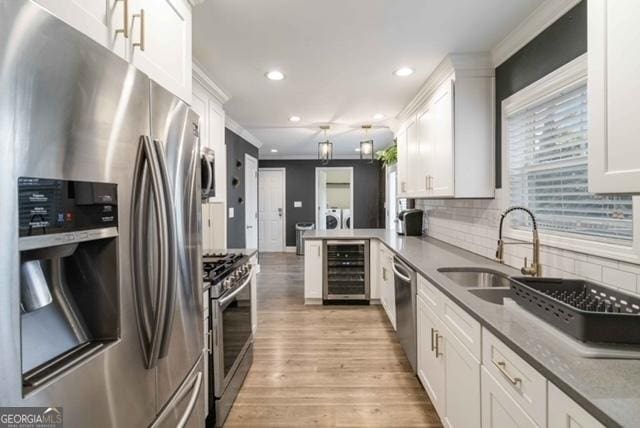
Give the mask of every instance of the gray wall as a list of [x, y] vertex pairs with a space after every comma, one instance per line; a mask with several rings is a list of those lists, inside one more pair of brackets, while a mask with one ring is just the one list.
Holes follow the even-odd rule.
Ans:
[[245, 183], [244, 179], [245, 171], [245, 153], [258, 159], [258, 149], [229, 129], [225, 129], [225, 140], [227, 155], [227, 208], [234, 208], [234, 218], [227, 218], [227, 248], [245, 248]]
[[[315, 222], [315, 168], [324, 166], [318, 160], [259, 160], [259, 168], [286, 168], [286, 246], [295, 246], [295, 222]], [[376, 160], [373, 164], [358, 160], [332, 160], [328, 167], [354, 167], [354, 228], [373, 228], [384, 227], [383, 205], [384, 201], [384, 186], [380, 186], [382, 172], [380, 163]], [[302, 201], [302, 208], [293, 208], [294, 201]]]
[[581, 55], [587, 51], [587, 0], [583, 0], [521, 49], [495, 69], [496, 89], [496, 134], [496, 187], [501, 189], [501, 109], [502, 101], [527, 86]]

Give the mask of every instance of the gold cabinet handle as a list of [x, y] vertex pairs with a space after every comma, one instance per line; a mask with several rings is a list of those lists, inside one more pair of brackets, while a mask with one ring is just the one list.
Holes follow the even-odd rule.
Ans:
[[444, 355], [440, 352], [439, 345], [439, 339], [444, 337], [441, 334], [440, 336], [437, 330], [435, 332], [435, 350], [436, 358], [437, 358]]
[[140, 20], [140, 37], [139, 42], [135, 43], [133, 43], [132, 47], [139, 47], [141, 51], [145, 51], [145, 18], [144, 9], [141, 9], [139, 13], [133, 15], [133, 18], [139, 18]]
[[116, 0], [116, 2], [123, 2], [123, 28], [115, 30], [116, 35], [119, 34], [123, 34], [124, 38], [128, 38], [129, 36], [129, 0]]
[[387, 281], [387, 278], [386, 269], [384, 266], [382, 269], [382, 273], [383, 281]]
[[434, 338], [434, 334], [437, 334], [437, 330], [434, 330], [432, 327], [431, 329], [431, 351], [433, 352], [435, 349]]
[[501, 372], [504, 377], [508, 379], [511, 384], [517, 387], [517, 386], [521, 386], [522, 382], [522, 378], [514, 377], [510, 374], [508, 372], [506, 368], [506, 362], [502, 361], [497, 362], [492, 360], [493, 363], [497, 369]]

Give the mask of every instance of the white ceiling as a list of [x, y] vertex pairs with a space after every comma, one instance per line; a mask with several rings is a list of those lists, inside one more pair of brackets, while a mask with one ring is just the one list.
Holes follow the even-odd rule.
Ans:
[[[364, 123], [386, 126], [416, 94], [421, 85], [447, 53], [489, 51], [534, 10], [543, 0], [209, 0], [193, 9], [193, 55], [217, 83], [230, 93], [232, 98], [225, 106], [227, 113], [262, 142], [260, 157], [272, 156], [271, 149], [278, 149], [277, 156], [313, 156], [317, 154], [317, 143], [322, 137], [318, 125], [332, 123], [329, 136], [334, 145], [334, 155], [353, 155], [364, 135], [360, 127]], [[370, 131], [378, 150], [390, 143], [393, 135], [387, 127]], [[285, 73], [286, 79], [277, 82], [266, 80], [264, 73], [275, 68]], [[403, 66], [411, 66], [416, 72], [405, 79], [394, 76], [393, 71]], [[295, 125], [287, 119], [294, 114], [303, 119]], [[376, 121], [371, 118], [376, 113], [385, 114], [385, 119]]]

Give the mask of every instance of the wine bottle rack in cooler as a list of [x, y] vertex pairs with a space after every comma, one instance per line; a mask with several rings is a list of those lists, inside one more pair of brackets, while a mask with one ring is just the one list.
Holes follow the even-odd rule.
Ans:
[[324, 257], [324, 301], [356, 301], [368, 302], [370, 297], [369, 284], [369, 241], [365, 240], [354, 241], [350, 240], [339, 240], [334, 241], [325, 241]]

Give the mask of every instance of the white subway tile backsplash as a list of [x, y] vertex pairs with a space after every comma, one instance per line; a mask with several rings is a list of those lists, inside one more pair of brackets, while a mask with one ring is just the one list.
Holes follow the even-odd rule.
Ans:
[[606, 284], [614, 287], [624, 289], [628, 291], [637, 292], [637, 275], [608, 267], [603, 267], [603, 277], [602, 281]]
[[[502, 192], [498, 189], [495, 199], [463, 200], [416, 200], [416, 207], [425, 210], [425, 227], [428, 235], [479, 254], [488, 258], [494, 258], [497, 242], [499, 221], [502, 210]], [[541, 262], [543, 266], [543, 275], [568, 278], [583, 278], [617, 288], [640, 293], [640, 265], [626, 263], [544, 245], [544, 240], [541, 252]], [[519, 270], [523, 265], [525, 256], [531, 264], [531, 246], [523, 245], [511, 245], [505, 247], [505, 263]]]

